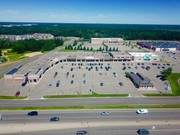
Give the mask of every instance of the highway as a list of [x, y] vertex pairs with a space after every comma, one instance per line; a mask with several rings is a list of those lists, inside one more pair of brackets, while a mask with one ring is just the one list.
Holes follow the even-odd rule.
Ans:
[[180, 103], [180, 98], [178, 97], [133, 97], [125, 98], [122, 97], [118, 98], [81, 98], [73, 99], [75, 98], [65, 99], [51, 99], [33, 100], [0, 100], [0, 107], [6, 108], [11, 107], [27, 107], [46, 106], [89, 106], [94, 105], [92, 106], [109, 105], [126, 105], [131, 104], [135, 105], [142, 104], [146, 105], [151, 104], [160, 104], [175, 105], [173, 104], [179, 105]]
[[[79, 130], [87, 130], [90, 135], [137, 135], [136, 131], [140, 128], [145, 128], [149, 130], [151, 135], [169, 135], [171, 134], [176, 135], [180, 135], [180, 128], [179, 130], [180, 122], [180, 109], [149, 109], [149, 113], [144, 115], [136, 114], [134, 109], [130, 109], [126, 110], [79, 110], [49, 111], [39, 111], [39, 116], [27, 116], [28, 111], [0, 111], [4, 119], [0, 123], [0, 134], [8, 134], [12, 133], [12, 135], [52, 135], [50, 134], [57, 135], [74, 135]], [[49, 119], [54, 116], [60, 117], [60, 122], [50, 122]], [[108, 111], [111, 113], [106, 116], [102, 116], [99, 114], [103, 111]]]

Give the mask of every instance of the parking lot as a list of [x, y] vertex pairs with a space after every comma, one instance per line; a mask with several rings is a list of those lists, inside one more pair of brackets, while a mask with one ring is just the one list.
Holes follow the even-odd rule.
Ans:
[[[171, 91], [166, 91], [166, 85], [165, 81], [160, 80], [160, 77], [156, 77], [156, 75], [160, 74], [160, 71], [166, 68], [170, 67], [170, 65], [164, 64], [156, 63], [156, 65], [152, 65], [152, 63], [146, 62], [148, 63], [126, 62], [108, 62], [100, 63], [92, 62], [82, 63], [76, 62], [72, 63], [71, 61], [66, 63], [61, 63], [56, 66], [51, 70], [45, 74], [39, 84], [30, 87], [30, 94], [32, 98], [39, 98], [44, 95], [60, 95], [83, 94], [91, 94], [92, 91], [101, 94], [128, 94], [133, 97], [137, 97], [142, 96], [142, 93], [171, 93]], [[125, 72], [138, 72], [147, 77], [150, 78], [156, 89], [148, 90], [138, 90], [134, 85], [129, 79], [125, 77]], [[151, 69], [142, 68], [149, 66]], [[123, 70], [124, 66], [127, 68]]]
[[[160, 55], [162, 61], [152, 64], [153, 62], [103, 62], [66, 62], [58, 64], [47, 72], [43, 76], [38, 84], [34, 85], [28, 84], [22, 88], [21, 83], [13, 82], [7, 82], [2, 78], [0, 81], [1, 90], [0, 93], [2, 95], [10, 95], [14, 96], [20, 90], [20, 96], [28, 96], [33, 99], [38, 99], [45, 95], [54, 95], [58, 94], [62, 95], [81, 94], [91, 94], [93, 91], [100, 94], [128, 94], [132, 97], [137, 97], [142, 96], [142, 93], [172, 93], [166, 90], [167, 84], [166, 80], [162, 81], [159, 77], [155, 76], [160, 74], [161, 71], [169, 67], [173, 67], [173, 72], [180, 72], [180, 60], [179, 62], [180, 57], [180, 53], [178, 52], [169, 53], [165, 52], [156, 52], [156, 54]], [[156, 89], [148, 90], [138, 90], [134, 85], [129, 79], [125, 77], [125, 72], [136, 72], [140, 73], [146, 77], [150, 78]], [[72, 55], [72, 53], [67, 54], [62, 53], [61, 55]], [[124, 46], [124, 49], [128, 50], [128, 46]], [[120, 47], [123, 47], [121, 44]]]

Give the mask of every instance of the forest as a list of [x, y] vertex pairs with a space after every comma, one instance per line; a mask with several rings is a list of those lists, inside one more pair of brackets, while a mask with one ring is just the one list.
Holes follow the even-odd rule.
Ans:
[[4, 40], [0, 40], [0, 49], [3, 49], [12, 48], [12, 51], [15, 52], [19, 53], [23, 53], [27, 51], [35, 52], [36, 51], [43, 51], [41, 52], [53, 50], [55, 47], [62, 46], [64, 43], [65, 42], [61, 39], [45, 40], [38, 40], [30, 39], [30, 40], [14, 41]]
[[32, 26], [6, 27], [2, 27], [2, 25], [6, 24], [13, 24], [11, 23], [0, 23], [1, 27], [0, 28], [0, 35], [3, 34], [8, 34], [21, 35], [25, 34], [42, 33], [49, 33], [55, 36], [66, 36], [64, 37], [71, 36], [80, 37], [85, 39], [89, 39], [94, 37], [118, 37], [122, 38], [126, 40], [176, 40], [180, 40], [180, 25], [147, 25], [127, 24], [87, 24], [59, 23], [35, 23], [34, 22]]

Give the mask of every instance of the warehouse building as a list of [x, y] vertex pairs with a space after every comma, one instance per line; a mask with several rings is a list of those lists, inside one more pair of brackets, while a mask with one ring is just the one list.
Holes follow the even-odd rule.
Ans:
[[110, 43], [121, 43], [125, 41], [121, 38], [91, 38], [91, 43], [93, 44], [97, 44]]
[[138, 45], [144, 48], [145, 48], [156, 51], [180, 51], [180, 43], [178, 42], [137, 42]]

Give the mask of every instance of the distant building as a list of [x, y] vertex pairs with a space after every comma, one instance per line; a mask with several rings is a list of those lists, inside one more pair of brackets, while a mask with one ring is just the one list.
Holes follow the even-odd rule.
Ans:
[[137, 42], [138, 45], [142, 47], [156, 51], [180, 51], [180, 43], [178, 42]]
[[152, 62], [160, 61], [160, 59], [159, 55], [154, 54], [156, 53], [148, 52], [128, 52], [132, 57], [133, 55], [133, 60], [137, 62], [151, 61]]
[[54, 39], [54, 36], [50, 34], [40, 33], [36, 33], [34, 34], [30, 35], [32, 34], [20, 35], [0, 35], [0, 39], [7, 40], [15, 41], [22, 40], [34, 39], [37, 40], [43, 40]]
[[148, 77], [144, 77], [144, 76], [138, 73], [135, 73], [131, 72], [130, 74], [130, 78], [131, 80], [137, 88], [142, 89], [151, 89], [155, 86], [151, 83], [151, 81]]
[[92, 44], [96, 44], [109, 43], [122, 43], [124, 40], [121, 38], [91, 38], [91, 42]]

